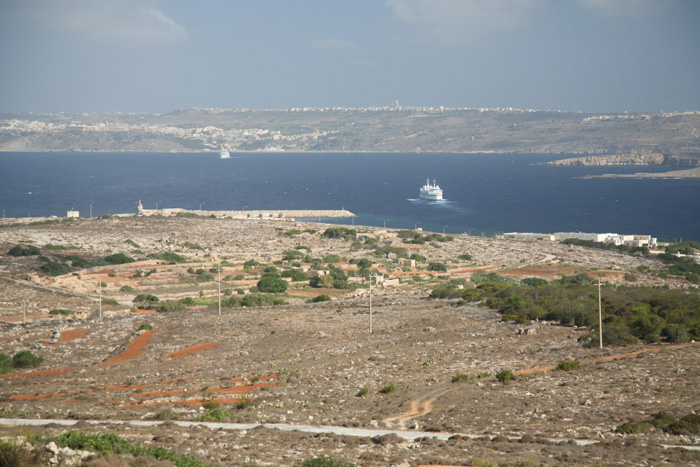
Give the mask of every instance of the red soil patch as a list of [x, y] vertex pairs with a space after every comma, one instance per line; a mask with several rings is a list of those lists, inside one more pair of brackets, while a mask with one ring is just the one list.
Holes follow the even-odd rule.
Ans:
[[111, 386], [106, 388], [106, 391], [115, 390], [142, 389], [150, 387], [147, 385], [119, 385], [117, 386]]
[[212, 348], [219, 345], [219, 343], [208, 343], [202, 344], [197, 346], [189, 347], [176, 352], [170, 354], [165, 357], [167, 359], [171, 359], [184, 357], [192, 354]]
[[138, 309], [138, 311], [134, 313], [137, 315], [139, 315], [156, 314], [156, 310], [144, 309]]
[[11, 396], [10, 399], [17, 400], [31, 400], [42, 399], [47, 398], [51, 396], [51, 394], [47, 393], [43, 394], [35, 394], [23, 395]]
[[312, 291], [308, 291], [298, 290], [287, 291], [287, 295], [298, 296], [315, 296], [323, 294], [332, 295], [336, 295], [345, 293], [350, 290], [344, 289], [331, 289], [319, 288]]
[[15, 374], [0, 375], [0, 378], [10, 378], [17, 377], [34, 376], [49, 375], [53, 375], [62, 373], [67, 372], [71, 370], [70, 368], [62, 368], [64, 369], [51, 370], [47, 370], [34, 372]]
[[72, 330], [61, 332], [60, 337], [61, 341], [66, 342], [85, 337], [91, 330], [85, 329], [78, 329], [76, 330]]
[[118, 356], [107, 362], [103, 362], [98, 365], [110, 365], [124, 361], [137, 356], [141, 354], [145, 346], [152, 336], [155, 330], [148, 330], [132, 341], [127, 348], [126, 352]]
[[41, 345], [45, 346], [43, 347], [57, 348], [58, 346], [57, 344], [47, 343], [42, 342]]

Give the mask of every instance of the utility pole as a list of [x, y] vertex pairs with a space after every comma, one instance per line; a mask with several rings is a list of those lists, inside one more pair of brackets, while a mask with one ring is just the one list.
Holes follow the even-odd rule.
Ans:
[[88, 217], [92, 218], [92, 207], [93, 203], [91, 200], [90, 205], [90, 216]]
[[221, 315], [221, 265], [219, 261], [218, 268], [218, 315]]
[[369, 329], [369, 333], [372, 334], [372, 280], [374, 276], [370, 276], [369, 281]]
[[98, 281], [99, 299], [99, 317], [102, 318], [102, 294], [101, 289], [102, 291], [101, 280], [99, 283]]
[[603, 348], [602, 331], [602, 317], [601, 294], [601, 284], [600, 277], [598, 277], [598, 307], [599, 329], [599, 347], [602, 351]]
[[26, 323], [26, 298], [23, 298], [23, 323]]

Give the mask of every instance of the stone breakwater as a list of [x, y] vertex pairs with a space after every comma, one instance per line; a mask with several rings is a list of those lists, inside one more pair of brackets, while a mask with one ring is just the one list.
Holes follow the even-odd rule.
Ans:
[[200, 210], [189, 210], [180, 208], [152, 209], [144, 209], [139, 205], [138, 215], [147, 216], [159, 215], [162, 216], [193, 215], [209, 217], [213, 216], [221, 218], [250, 219], [268, 220], [273, 219], [283, 219], [288, 220], [300, 218], [314, 219], [315, 218], [340, 218], [355, 217], [355, 214], [345, 209], [335, 210], [228, 210], [222, 211]]

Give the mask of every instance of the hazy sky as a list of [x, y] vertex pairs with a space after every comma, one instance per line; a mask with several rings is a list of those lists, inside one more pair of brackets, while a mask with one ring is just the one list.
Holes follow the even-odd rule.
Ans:
[[163, 0], [0, 0], [0, 111], [39, 112], [168, 112], [181, 107], [257, 108], [384, 106], [397, 100], [405, 106], [506, 107], [587, 111], [591, 112], [700, 110], [700, 0]]

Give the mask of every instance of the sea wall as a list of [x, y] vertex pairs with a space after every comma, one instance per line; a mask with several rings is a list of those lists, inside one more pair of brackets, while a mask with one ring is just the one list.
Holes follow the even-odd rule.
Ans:
[[355, 217], [355, 214], [347, 210], [342, 209], [338, 210], [226, 210], [222, 211], [202, 210], [189, 210], [180, 208], [150, 209], [144, 209], [140, 207], [138, 214], [145, 216], [159, 215], [163, 216], [188, 215], [194, 215], [208, 217], [213, 216], [240, 219], [283, 219], [312, 218], [340, 218]]

